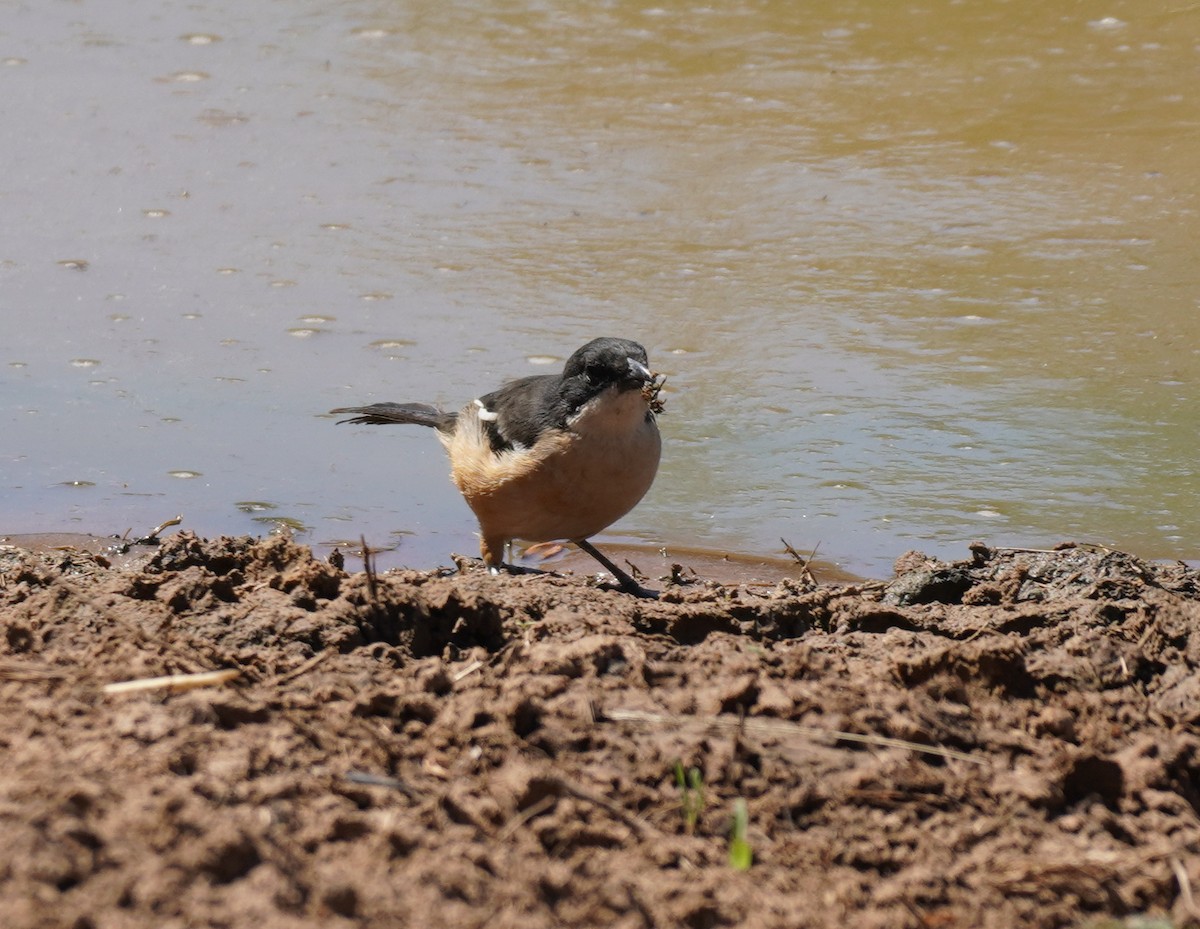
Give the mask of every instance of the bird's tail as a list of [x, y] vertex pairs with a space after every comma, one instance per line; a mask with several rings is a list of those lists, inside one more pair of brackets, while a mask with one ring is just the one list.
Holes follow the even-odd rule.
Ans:
[[338, 408], [329, 411], [334, 414], [356, 414], [349, 418], [337, 421], [339, 423], [368, 424], [415, 424], [432, 427], [441, 432], [451, 432], [458, 413], [442, 411], [432, 405], [420, 403], [402, 403], [383, 402], [361, 407]]

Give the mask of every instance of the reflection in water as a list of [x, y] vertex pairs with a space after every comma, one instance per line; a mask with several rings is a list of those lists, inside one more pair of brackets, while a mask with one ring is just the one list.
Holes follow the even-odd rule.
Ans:
[[[426, 400], [453, 406], [599, 333], [638, 338], [668, 379], [664, 468], [648, 499], [616, 529], [636, 541], [777, 553], [780, 538], [874, 574], [908, 546], [960, 555], [967, 539], [1041, 546], [1072, 535], [1163, 556], [1196, 557], [1195, 415], [1188, 396], [1200, 353], [1195, 83], [1197, 8], [1115, 1], [1099, 12], [1058, 0], [1013, 15], [1007, 6], [862, 2], [540, 6], [422, 3], [295, 4], [289, 21], [241, 6], [201, 11], [150, 36], [141, 0], [83, 26], [26, 16], [13, 124], [37, 123], [51, 142], [23, 141], [1, 191], [23, 234], [5, 247], [13, 311], [29, 321], [0, 357], [7, 448], [5, 491], [24, 530], [60, 529], [66, 516], [96, 530], [190, 505], [189, 526], [213, 533], [251, 530], [235, 501], [268, 497], [318, 541], [406, 530], [398, 559], [428, 565], [473, 548], [471, 519], [446, 479], [439, 449], [408, 436], [339, 430], [314, 414], [352, 399]], [[52, 489], [90, 468], [90, 502]], [[178, 460], [194, 461], [204, 481], [162, 482]], [[83, 360], [115, 379], [88, 383], [69, 369]]]

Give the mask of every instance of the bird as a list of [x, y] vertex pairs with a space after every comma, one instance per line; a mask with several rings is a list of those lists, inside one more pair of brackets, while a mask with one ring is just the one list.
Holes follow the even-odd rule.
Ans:
[[481, 557], [492, 574], [499, 573], [514, 538], [529, 542], [570, 541], [597, 560], [616, 580], [621, 590], [642, 597], [655, 597], [587, 540], [627, 514], [643, 498], [655, 478], [661, 455], [661, 438], [655, 415], [663, 408], [658, 396], [662, 383], [650, 369], [646, 349], [636, 341], [603, 336], [589, 341], [569, 356], [561, 373], [530, 376], [515, 380], [470, 402], [456, 413], [425, 403], [381, 403], [330, 410], [331, 414], [351, 414], [339, 424], [413, 424], [432, 427], [448, 453], [452, 479], [479, 521]]

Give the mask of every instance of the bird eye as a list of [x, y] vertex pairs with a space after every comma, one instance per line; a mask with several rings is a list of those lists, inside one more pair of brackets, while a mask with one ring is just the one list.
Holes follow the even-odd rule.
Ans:
[[597, 362], [590, 362], [585, 367], [583, 372], [586, 379], [592, 383], [596, 383], [602, 380], [604, 376], [604, 366]]

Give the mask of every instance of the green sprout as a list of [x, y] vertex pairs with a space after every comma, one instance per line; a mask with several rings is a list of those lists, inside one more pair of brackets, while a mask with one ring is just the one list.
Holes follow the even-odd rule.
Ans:
[[748, 812], [745, 799], [739, 797], [734, 804], [733, 822], [730, 836], [729, 853], [730, 866], [736, 871], [748, 871], [753, 863], [753, 852], [747, 839], [748, 823]]

